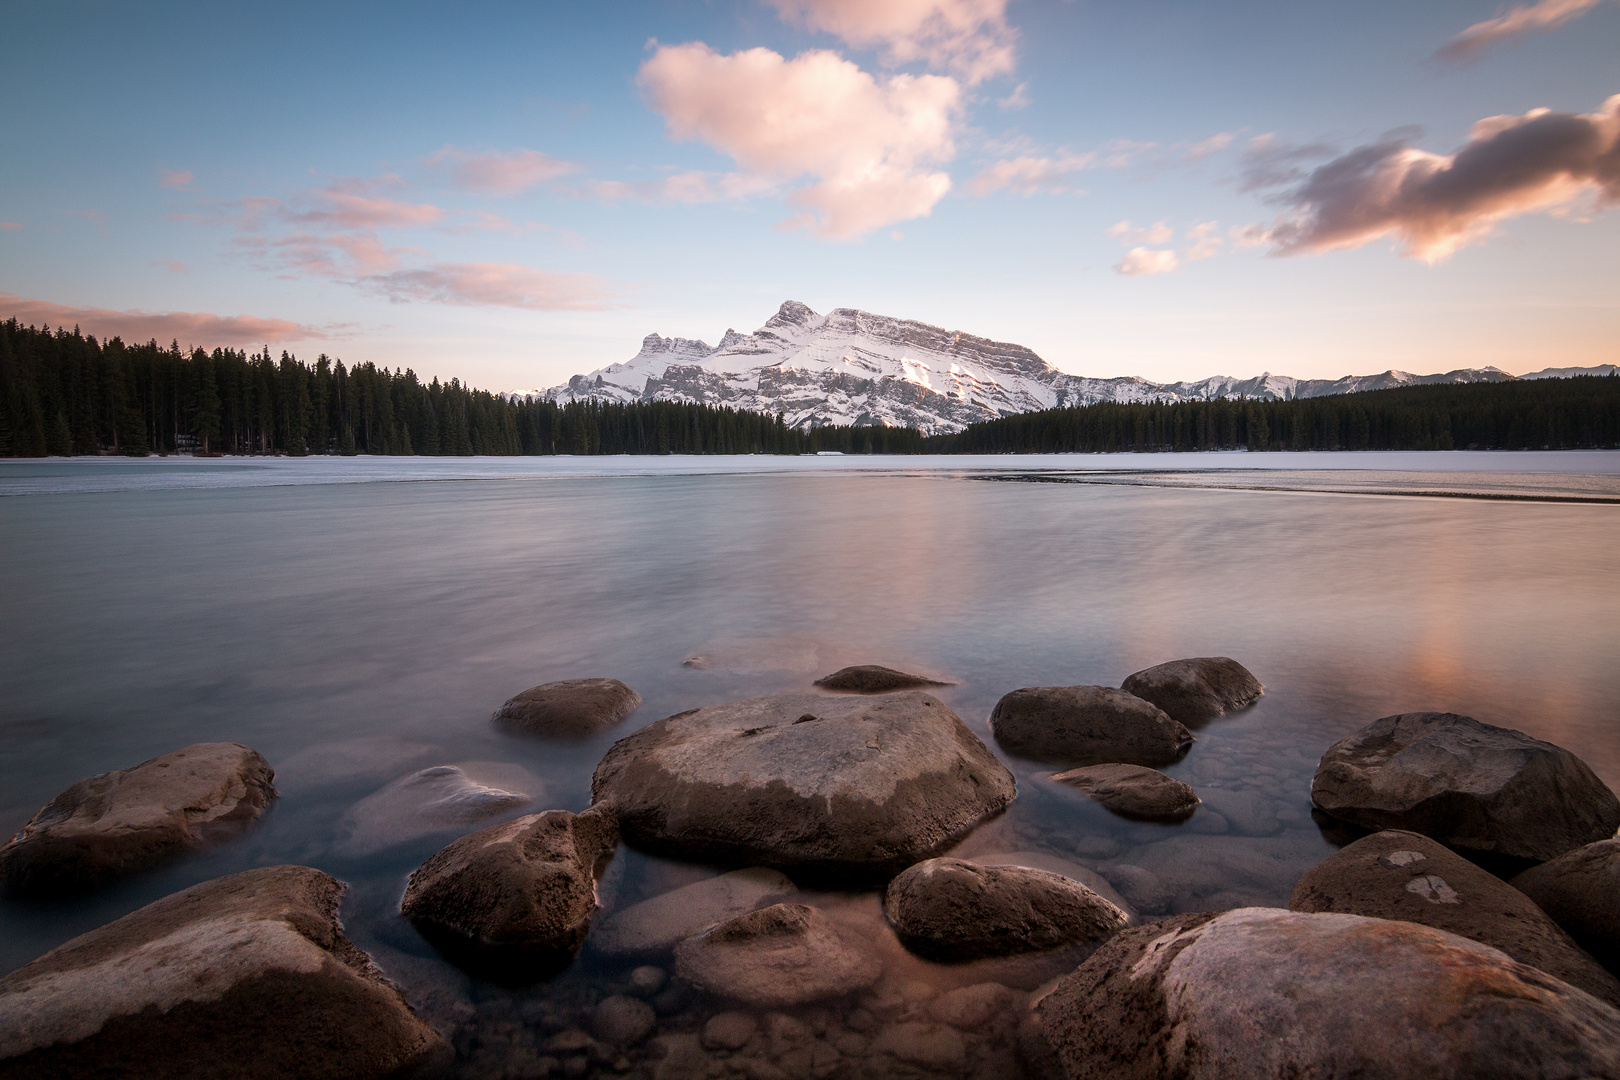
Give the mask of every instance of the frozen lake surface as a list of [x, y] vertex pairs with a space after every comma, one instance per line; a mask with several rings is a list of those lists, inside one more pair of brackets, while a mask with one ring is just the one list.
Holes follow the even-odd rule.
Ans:
[[[1310, 814], [1309, 781], [1324, 748], [1381, 715], [1423, 709], [1457, 711], [1567, 746], [1620, 789], [1620, 453], [1230, 454], [923, 458], [195, 459], [4, 461], [0, 475], [0, 827], [11, 833], [71, 782], [202, 740], [246, 742], [270, 759], [282, 797], [243, 840], [73, 903], [0, 902], [0, 972], [175, 889], [252, 866], [294, 862], [320, 867], [352, 884], [344, 915], [351, 935], [408, 987], [440, 980], [485, 1022], [623, 975], [586, 951], [570, 973], [537, 988], [509, 990], [461, 979], [394, 914], [407, 874], [456, 834], [355, 840], [352, 807], [393, 780], [430, 765], [490, 761], [526, 776], [536, 809], [586, 807], [592, 768], [612, 741], [659, 717], [714, 702], [800, 689], [846, 663], [879, 663], [953, 678], [938, 694], [993, 748], [986, 721], [998, 697], [1021, 686], [1119, 682], [1137, 669], [1181, 656], [1232, 655], [1268, 686], [1256, 707], [1205, 726], [1188, 758], [1166, 770], [1196, 786], [1207, 805], [1180, 827], [1126, 823], [1045, 778], [1053, 769], [998, 753], [1020, 781], [1013, 808], [964, 842], [962, 852], [1041, 851], [1119, 880], [1145, 869], [1162, 885], [1161, 911], [1285, 904], [1297, 876], [1335, 848]], [[598, 738], [559, 746], [493, 730], [489, 714], [509, 695], [547, 680], [600, 675], [624, 679], [646, 702], [622, 727]], [[870, 894], [823, 898], [866, 924], [900, 984], [959, 985], [962, 972], [898, 959]], [[606, 902], [620, 906], [714, 872], [626, 854]]]

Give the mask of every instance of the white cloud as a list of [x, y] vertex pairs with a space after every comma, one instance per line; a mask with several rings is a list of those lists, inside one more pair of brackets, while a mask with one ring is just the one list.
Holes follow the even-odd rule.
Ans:
[[1125, 244], [1167, 244], [1174, 238], [1174, 231], [1166, 221], [1161, 220], [1152, 226], [1139, 228], [1133, 226], [1129, 220], [1123, 220], [1105, 230], [1105, 235], [1115, 237]]
[[1176, 269], [1181, 263], [1173, 250], [1155, 250], [1144, 247], [1136, 247], [1128, 251], [1120, 263], [1115, 265], [1114, 270], [1121, 275], [1130, 276], [1141, 276], [1168, 273]]
[[885, 48], [885, 62], [895, 65], [921, 61], [935, 68], [953, 71], [971, 85], [1014, 70], [1016, 33], [1005, 21], [1006, 0], [766, 0], [785, 20], [815, 30], [831, 33], [857, 48]]
[[952, 185], [947, 174], [929, 168], [955, 157], [954, 131], [961, 111], [961, 87], [952, 77], [897, 75], [880, 80], [834, 53], [814, 49], [791, 60], [762, 47], [723, 56], [700, 42], [660, 47], [643, 65], [637, 79], [674, 139], [701, 141], [729, 155], [742, 167], [747, 178], [727, 182], [737, 188], [756, 191], [809, 178], [812, 182], [789, 193], [789, 202], [805, 211], [786, 223], [831, 239], [851, 239], [896, 222], [927, 216]]

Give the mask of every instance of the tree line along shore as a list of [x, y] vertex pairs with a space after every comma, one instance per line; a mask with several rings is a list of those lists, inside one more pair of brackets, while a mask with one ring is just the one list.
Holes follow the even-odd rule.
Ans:
[[1000, 453], [1247, 450], [1599, 449], [1620, 447], [1620, 376], [1410, 387], [1290, 401], [1222, 400], [1168, 404], [1102, 404], [1021, 414], [978, 423], [959, 433], [928, 436], [912, 428], [829, 425], [806, 431], [788, 427], [783, 416], [680, 402], [562, 404], [475, 389], [456, 380], [423, 382], [415, 373], [363, 363], [349, 367], [322, 354], [312, 364], [283, 353], [168, 348], [21, 325], [14, 319], [0, 324], [0, 457], [173, 453], [238, 454], [504, 455], [605, 454]]

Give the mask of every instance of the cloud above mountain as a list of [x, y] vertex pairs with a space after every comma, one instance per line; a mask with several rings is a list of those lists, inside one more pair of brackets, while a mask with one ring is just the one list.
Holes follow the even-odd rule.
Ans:
[[1394, 138], [1359, 147], [1319, 166], [1280, 199], [1292, 208], [1271, 232], [1275, 252], [1281, 255], [1358, 247], [1387, 236], [1395, 240], [1406, 255], [1434, 262], [1486, 237], [1498, 222], [1527, 214], [1567, 208], [1585, 197], [1598, 209], [1620, 201], [1620, 95], [1614, 95], [1594, 114], [1575, 114], [1536, 109], [1521, 116], [1494, 116], [1475, 123], [1467, 143], [1453, 155], [1439, 155], [1411, 147], [1406, 139]]
[[641, 67], [638, 80], [652, 108], [664, 117], [671, 138], [700, 141], [732, 157], [746, 174], [792, 187], [786, 200], [802, 211], [782, 224], [828, 239], [850, 240], [891, 224], [928, 215], [952, 185], [949, 176], [935, 167], [955, 157], [954, 131], [962, 106], [962, 86], [951, 76], [902, 74], [878, 78], [833, 52], [812, 49], [790, 60], [767, 48], [754, 48], [727, 55], [696, 42], [659, 48]]

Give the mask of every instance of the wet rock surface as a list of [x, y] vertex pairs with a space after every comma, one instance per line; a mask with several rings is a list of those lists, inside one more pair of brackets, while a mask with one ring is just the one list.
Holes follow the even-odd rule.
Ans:
[[925, 676], [912, 674], [877, 665], [859, 665], [844, 668], [816, 680], [814, 685], [826, 689], [853, 693], [876, 694], [948, 684]]
[[1051, 779], [1082, 791], [1110, 810], [1127, 818], [1155, 821], [1179, 821], [1191, 816], [1199, 804], [1199, 797], [1192, 787], [1161, 772], [1143, 766], [1113, 763], [1077, 768], [1054, 774]]
[[1122, 763], [1149, 766], [1166, 765], [1176, 760], [1194, 740], [1192, 732], [1151, 703], [1123, 690], [1099, 686], [1069, 686], [1065, 687], [1033, 687], [1016, 690], [1000, 698], [992, 713], [989, 724], [996, 740], [1007, 752], [1031, 759], [1074, 766]]
[[415, 1015], [367, 956], [344, 937], [337, 918], [343, 884], [311, 867], [280, 866], [233, 874], [171, 895], [67, 943], [0, 981], [0, 1077], [36, 1080], [93, 1076], [145, 1076], [189, 1080], [226, 1076], [338, 1078], [386, 1077], [437, 1058], [446, 1049], [438, 1035]]
[[258, 819], [275, 795], [273, 770], [258, 752], [236, 743], [198, 743], [151, 759], [134, 767], [89, 777], [69, 787], [43, 808], [0, 852], [0, 872], [9, 891], [20, 894], [52, 894], [98, 888], [128, 874], [145, 870], [185, 852], [233, 838]]
[[333, 853], [348, 858], [361, 857], [438, 833], [460, 831], [481, 821], [531, 805], [543, 789], [539, 781], [520, 766], [497, 762], [465, 762], [458, 764], [434, 766], [395, 780], [352, 806], [339, 822]]
[[590, 809], [577, 815], [554, 809], [488, 828], [459, 839], [430, 858], [410, 877], [399, 910], [455, 953], [466, 953], [468, 962], [521, 967], [528, 953], [565, 953], [577, 947], [584, 937], [596, 907], [595, 870], [598, 861], [617, 847], [617, 830], [610, 814]]
[[1302, 914], [1264, 908], [1246, 908], [1223, 913], [1186, 915], [1125, 931], [1108, 943], [1040, 1001], [1035, 1010], [1037, 1031], [1069, 1079], [1094, 1078], [1212, 1080], [1218, 1078], [1308, 1076], [1326, 1080], [1370, 1076], [1570, 1078], [1620, 1075], [1620, 1012], [1578, 989], [1479, 943], [1424, 926], [1343, 914]]
[[796, 694], [752, 699], [696, 710], [663, 719], [614, 744], [598, 766], [592, 781], [592, 800], [612, 805], [626, 841], [653, 853], [736, 864], [757, 864], [855, 876], [887, 873], [932, 852], [1013, 800], [1014, 778], [952, 711], [928, 694], [910, 691], [870, 698]]
[[613, 957], [656, 957], [668, 953], [680, 942], [714, 925], [795, 893], [798, 887], [785, 875], [773, 869], [758, 867], [734, 871], [693, 883], [615, 911], [597, 922], [590, 939], [592, 950]]
[[882, 973], [882, 965], [817, 910], [807, 905], [781, 903], [738, 916], [678, 945], [675, 951], [677, 975], [716, 996], [758, 1008], [777, 1008], [848, 995], [875, 983]]
[[1371, 829], [1404, 829], [1421, 833], [1452, 847], [1545, 861], [1585, 844], [1612, 838], [1620, 824], [1620, 801], [1582, 760], [1564, 749], [1513, 730], [1483, 724], [1469, 717], [1446, 713], [1408, 713], [1382, 718], [1333, 745], [1323, 756], [1311, 786], [1314, 805], [1334, 817]]
[[1191, 728], [1225, 714], [1247, 707], [1264, 694], [1264, 686], [1242, 665], [1227, 657], [1205, 657], [1176, 660], [1138, 671], [1121, 683], [1123, 689], [1156, 705], [1175, 720]]
[[531, 688], [509, 699], [495, 711], [491, 719], [500, 726], [529, 734], [561, 738], [581, 738], [596, 734], [623, 721], [641, 705], [642, 699], [633, 689], [618, 680], [606, 678], [588, 678], [551, 682]]
[[991, 867], [952, 858], [936, 858], [912, 866], [892, 880], [885, 893], [884, 911], [902, 942], [915, 953], [940, 961], [958, 961], [1018, 954], [1101, 941], [1127, 924], [1128, 915], [1080, 882], [1043, 870], [1020, 866]]
[[1531, 899], [1595, 959], [1606, 966], [1611, 973], [1620, 973], [1620, 838], [1588, 844], [1515, 876], [1509, 883]]
[[1410, 832], [1384, 831], [1357, 841], [1308, 871], [1294, 889], [1289, 906], [1295, 912], [1336, 912], [1419, 923], [1489, 945], [1612, 1004], [1620, 1007], [1620, 983], [1591, 958], [1533, 902], [1517, 889], [1426, 837]]

